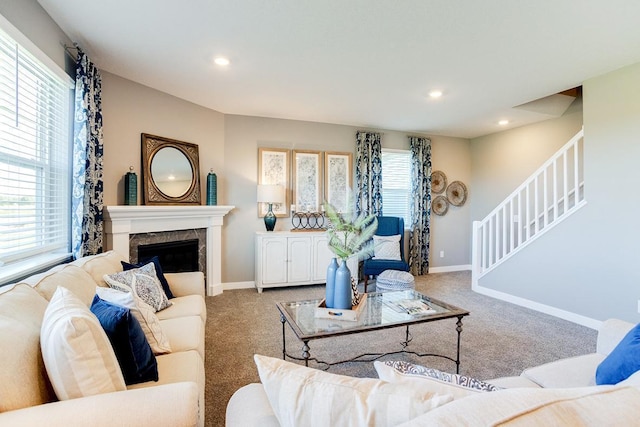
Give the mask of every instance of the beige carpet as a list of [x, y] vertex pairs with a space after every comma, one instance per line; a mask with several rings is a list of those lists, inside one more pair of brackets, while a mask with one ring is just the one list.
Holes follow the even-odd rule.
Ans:
[[[416, 277], [416, 290], [470, 311], [471, 315], [464, 318], [461, 349], [461, 373], [481, 379], [486, 379], [519, 374], [524, 368], [567, 357], [595, 351], [596, 331], [553, 317], [474, 293], [470, 288], [470, 272], [454, 272]], [[259, 381], [252, 356], [257, 353], [274, 357], [282, 357], [282, 329], [276, 302], [323, 297], [324, 285], [265, 290], [261, 295], [254, 289], [226, 291], [221, 296], [207, 297], [208, 317], [206, 335], [206, 426], [224, 426], [226, 404], [235, 390], [246, 384]], [[311, 341], [311, 355], [323, 360], [343, 360], [363, 353], [398, 350], [404, 337], [404, 327]], [[422, 352], [443, 353], [454, 356], [456, 343], [455, 318], [411, 327], [413, 339], [409, 347]], [[330, 372], [361, 377], [376, 377], [372, 362], [360, 363], [347, 363], [331, 367]], [[383, 360], [406, 360], [455, 373], [455, 364], [448, 360], [430, 357], [419, 358], [409, 355], [386, 356]], [[289, 353], [299, 356], [302, 345], [287, 326], [287, 345]]]

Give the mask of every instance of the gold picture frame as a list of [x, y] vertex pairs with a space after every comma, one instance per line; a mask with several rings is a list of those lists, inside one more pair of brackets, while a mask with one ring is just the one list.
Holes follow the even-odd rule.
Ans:
[[[285, 203], [279, 203], [273, 204], [273, 212], [276, 217], [289, 217], [289, 211], [290, 196], [289, 185], [290, 157], [290, 150], [286, 149], [260, 147], [258, 150], [258, 185], [263, 184], [267, 184], [282, 185], [285, 189]], [[264, 217], [268, 211], [268, 207], [267, 203], [258, 203], [258, 217]]]

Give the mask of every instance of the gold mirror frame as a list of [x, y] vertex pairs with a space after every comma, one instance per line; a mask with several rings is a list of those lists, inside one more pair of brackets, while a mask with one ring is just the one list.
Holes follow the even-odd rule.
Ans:
[[[201, 205], [201, 200], [198, 145], [153, 135], [143, 133], [141, 136], [142, 160], [143, 202], [148, 205], [161, 205], [188, 204]], [[167, 147], [174, 148], [184, 155], [191, 167], [192, 171], [192, 176], [191, 183], [186, 192], [181, 195], [176, 197], [165, 194], [159, 188], [152, 174], [152, 163], [155, 155], [162, 149]]]

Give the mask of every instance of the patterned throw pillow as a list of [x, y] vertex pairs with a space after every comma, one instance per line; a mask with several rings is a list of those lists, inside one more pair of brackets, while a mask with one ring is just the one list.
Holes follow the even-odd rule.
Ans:
[[110, 287], [124, 292], [132, 292], [146, 303], [150, 305], [156, 312], [164, 309], [168, 307], [172, 304], [168, 299], [157, 277], [154, 264], [150, 263], [139, 268], [104, 276], [105, 280]]
[[124, 292], [114, 289], [97, 286], [96, 289], [96, 294], [103, 300], [128, 308], [138, 321], [154, 354], [161, 354], [170, 353], [171, 349], [168, 338], [161, 327], [160, 321], [155, 313], [154, 309], [131, 292]]
[[381, 236], [373, 235], [374, 243], [374, 259], [401, 260], [400, 251], [400, 235], [385, 236]]
[[374, 366], [380, 379], [386, 381], [395, 383], [414, 382], [418, 381], [423, 383], [425, 388], [440, 393], [447, 393], [453, 395], [456, 399], [480, 392], [488, 392], [500, 390], [501, 388], [480, 380], [470, 377], [462, 375], [443, 372], [436, 369], [422, 366], [403, 361], [375, 361]]

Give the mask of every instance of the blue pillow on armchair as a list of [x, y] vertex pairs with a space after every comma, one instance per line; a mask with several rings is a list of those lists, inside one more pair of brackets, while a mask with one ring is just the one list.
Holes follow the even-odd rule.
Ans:
[[618, 344], [610, 354], [601, 362], [596, 371], [596, 385], [616, 384], [626, 379], [636, 372], [640, 370], [640, 323], [631, 329], [627, 334]]
[[135, 264], [131, 264], [124, 261], [121, 261], [124, 271], [139, 268], [151, 262], [154, 264], [156, 275], [168, 299], [173, 299], [174, 297], [170, 288], [168, 282], [165, 277], [162, 270], [159, 259], [156, 255], [147, 261], [141, 263]]

